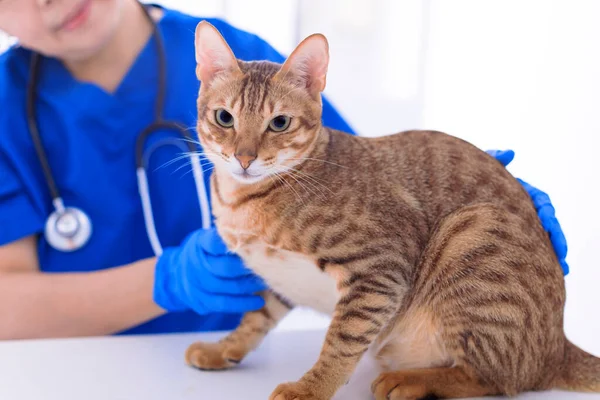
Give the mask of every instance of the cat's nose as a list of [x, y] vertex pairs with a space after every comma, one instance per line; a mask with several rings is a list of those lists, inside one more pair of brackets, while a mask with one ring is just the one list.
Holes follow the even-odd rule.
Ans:
[[250, 165], [257, 157], [256, 155], [241, 155], [235, 154], [235, 158], [237, 159], [244, 170], [249, 169]]

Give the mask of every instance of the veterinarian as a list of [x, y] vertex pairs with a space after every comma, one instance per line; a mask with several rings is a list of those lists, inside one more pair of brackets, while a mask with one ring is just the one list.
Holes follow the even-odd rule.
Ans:
[[[193, 142], [198, 84], [195, 73], [194, 30], [200, 19], [156, 6], [143, 7], [135, 0], [0, 0], [0, 29], [17, 38], [19, 43], [0, 57], [0, 339], [201, 331], [231, 329], [239, 323], [241, 313], [260, 308], [264, 302], [256, 294], [265, 285], [246, 269], [238, 257], [230, 254], [212, 226], [207, 191], [211, 166], [203, 158], [184, 155], [199, 150]], [[285, 58], [257, 36], [232, 27], [221, 20], [211, 19], [240, 59], [282, 62]], [[530, 194], [566, 271], [566, 244], [548, 196], [523, 182]], [[323, 121], [326, 126], [355, 133], [325, 99]], [[513, 152], [492, 152], [505, 166], [512, 160]]]

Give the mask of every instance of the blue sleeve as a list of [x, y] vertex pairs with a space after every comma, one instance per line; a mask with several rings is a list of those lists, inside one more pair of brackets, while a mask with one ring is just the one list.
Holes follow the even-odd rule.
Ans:
[[0, 150], [0, 246], [42, 231], [44, 222], [24, 188], [15, 172], [2, 152]]
[[[237, 58], [247, 61], [258, 60], [266, 60], [278, 63], [282, 63], [287, 59], [259, 36], [235, 28], [220, 20], [211, 20], [210, 22], [222, 33], [226, 41], [228, 42]], [[323, 113], [322, 117], [323, 125], [333, 129], [343, 131], [355, 135], [357, 134], [348, 123], [335, 108], [327, 98], [323, 95]]]

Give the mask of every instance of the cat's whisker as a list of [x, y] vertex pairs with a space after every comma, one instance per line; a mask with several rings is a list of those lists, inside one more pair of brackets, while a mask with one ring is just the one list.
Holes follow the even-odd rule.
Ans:
[[[185, 154], [189, 155], [187, 156], [215, 156], [223, 158], [225, 157], [221, 154], [212, 152], [189, 152]], [[208, 157], [204, 157], [206, 158]]]
[[186, 127], [184, 127], [184, 130], [189, 131], [195, 131], [197, 128], [197, 121], [196, 124], [192, 126]]
[[[184, 177], [191, 172], [193, 172], [193, 168], [190, 168], [190, 169], [184, 172], [179, 178], [180, 179]], [[214, 166], [212, 166], [203, 171], [203, 174], [206, 174], [210, 172], [214, 169]], [[191, 163], [187, 164], [190, 165], [191, 165]], [[178, 168], [179, 169], [182, 167]]]
[[294, 168], [285, 166], [285, 169], [290, 172], [299, 174], [299, 176], [305, 180], [305, 183], [310, 184], [321, 192], [322, 195], [326, 195], [319, 189], [319, 185], [320, 186], [328, 190], [330, 193], [335, 194], [327, 185], [321, 182], [316, 178], [302, 171], [294, 169]]
[[[308, 180], [306, 176], [301, 175], [300, 172], [292, 169], [281, 169], [284, 171], [289, 174], [291, 178], [295, 180], [306, 190], [305, 186], [301, 183], [303, 182], [311, 189], [310, 192], [317, 196], [319, 194], [322, 196], [324, 196], [323, 192], [315, 183]], [[319, 193], [316, 193], [315, 191], [316, 189]], [[298, 174], [298, 175], [295, 176], [294, 174]], [[298, 180], [300, 179], [301, 181]]]
[[[208, 153], [196, 152], [186, 152], [181, 154], [173, 159], [166, 162], [160, 166], [155, 169], [155, 171], [173, 164], [174, 163], [182, 160], [187, 158], [188, 160], [173, 171], [173, 173], [177, 172], [181, 169], [185, 167], [190, 166], [192, 163], [191, 157], [198, 155], [205, 155]], [[214, 153], [215, 156], [220, 156], [218, 153]], [[213, 164], [210, 169], [214, 168]], [[205, 172], [209, 170], [208, 168]]]
[[176, 173], [177, 172], [183, 168], [189, 166], [193, 165], [192, 164], [191, 160], [188, 160], [187, 162], [181, 165], [172, 172], [172, 174]]
[[277, 184], [276, 183], [272, 174], [269, 174], [267, 175], [273, 184]]
[[226, 161], [230, 161], [222, 155], [222, 154], [214, 152], [199, 151], [197, 152], [189, 152], [183, 153], [186, 155], [191, 157], [192, 156], [204, 156], [204, 160], [205, 159], [209, 161], [212, 162], [208, 156], [213, 156], [218, 157]]
[[[300, 175], [296, 176], [312, 188], [317, 191], [320, 196], [321, 199], [326, 199], [327, 195], [319, 186], [307, 179], [307, 177]], [[294, 173], [298, 173], [295, 170]]]
[[[202, 144], [197, 140], [184, 136], [178, 138], [174, 138], [174, 140], [180, 141], [193, 144], [198, 146], [201, 148], [202, 148]], [[195, 131], [195, 127], [183, 127], [182, 129], [185, 131]]]
[[[318, 196], [318, 193], [315, 193], [314, 189], [315, 188], [309, 185], [308, 189], [299, 179], [298, 179], [292, 174], [288, 175], [297, 182], [302, 188], [304, 190], [316, 196]], [[306, 181], [305, 183], [307, 183]]]
[[[279, 173], [275, 172], [273, 174], [274, 178], [275, 176], [278, 180], [278, 181], [284, 184], [288, 184], [287, 183], [283, 177], [281, 177]], [[289, 187], [289, 183], [287, 186]]]
[[199, 155], [198, 156], [214, 155], [223, 157], [220, 154], [212, 152], [200, 151], [196, 151], [194, 152], [186, 152], [178, 153], [180, 154], [176, 157], [166, 162], [160, 166], [155, 169], [157, 170], [166, 167], [170, 165], [187, 157]]
[[[177, 162], [187, 158], [188, 160], [183, 166], [191, 165], [190, 153], [185, 153], [173, 159], [166, 162], [154, 170], [155, 172], [159, 170], [160, 169], [167, 167]], [[179, 166], [174, 172], [177, 172], [182, 166]]]
[[289, 158], [286, 160], [291, 160], [310, 161], [318, 161], [333, 165], [343, 168], [345, 168], [347, 169], [348, 167], [332, 162], [325, 160], [313, 158]]
[[315, 181], [315, 182], [325, 186], [328, 187], [326, 182], [321, 179], [319, 179], [303, 171], [296, 169], [292, 167], [286, 167], [298, 173], [300, 173], [310, 178]]
[[302, 198], [299, 193], [295, 190], [291, 184], [284, 179], [286, 178], [281, 177], [278, 172], [275, 171], [274, 174], [276, 176], [293, 191], [298, 198], [304, 207], [305, 205], [305, 204]]
[[292, 171], [295, 173], [300, 174], [299, 177], [304, 180], [307, 184], [309, 184], [321, 193], [321, 194], [324, 198], [328, 197], [326, 195], [321, 188], [322, 187], [329, 191], [331, 194], [335, 194], [334, 193], [330, 188], [323, 184], [317, 181], [312, 177], [308, 175], [304, 174], [300, 171]]
[[206, 170], [203, 171], [203, 173], [207, 173], [213, 171], [215, 167], [214, 166], [210, 166], [212, 167], [206, 169]]
[[197, 154], [201, 155], [206, 154], [211, 154], [218, 155], [219, 153], [209, 150], [204, 149], [202, 150], [188, 151], [184, 153], [187, 154]]
[[[293, 179], [306, 191], [318, 197], [319, 197], [319, 194], [324, 197], [324, 193], [313, 183], [305, 179], [306, 178], [300, 175], [297, 177], [292, 174], [295, 172], [300, 172], [298, 171], [293, 171], [289, 169], [278, 166], [274, 166], [279, 168], [279, 173], [283, 172], [287, 173]], [[304, 179], [304, 184], [302, 182], [303, 177]], [[319, 193], [315, 192], [316, 189]], [[308, 185], [308, 189], [305, 185]]]
[[160, 169], [167, 167], [179, 161], [188, 157], [188, 153], [179, 153], [180, 155], [166, 162], [159, 166], [154, 170], [155, 172], [159, 170]]
[[[187, 161], [187, 162], [183, 164], [173, 171], [173, 173], [177, 172], [181, 169], [188, 166], [192, 165], [192, 161], [190, 160]], [[203, 169], [204, 174], [205, 173], [214, 169], [214, 164], [212, 165], [210, 165], [209, 168]], [[193, 167], [191, 170], [193, 171]], [[186, 172], [187, 173], [190, 171]]]
[[281, 182], [282, 180], [282, 178], [276, 173], [272, 173], [274, 174], [270, 174], [267, 176], [277, 178], [278, 182]]
[[304, 88], [300, 87], [295, 87], [282, 96], [280, 97], [280, 101], [284, 99], [292, 93], [298, 90], [302, 90]]
[[284, 74], [282, 78], [280, 79], [278, 84], [273, 90], [273, 92], [275, 92], [280, 88], [284, 81], [285, 82], [286, 82], [286, 78], [290, 70], [288, 69]]
[[[200, 146], [202, 146], [200, 142], [197, 140], [195, 140], [190, 138], [184, 137], [186, 138], [181, 138], [181, 140], [194, 144]], [[190, 128], [186, 128], [186, 130], [190, 130]]]

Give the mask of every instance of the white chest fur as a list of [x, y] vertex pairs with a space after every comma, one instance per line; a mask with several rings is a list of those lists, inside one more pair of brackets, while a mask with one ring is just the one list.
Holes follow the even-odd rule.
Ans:
[[315, 262], [302, 254], [281, 250], [268, 250], [267, 245], [253, 244], [241, 247], [238, 252], [248, 267], [263, 278], [269, 287], [289, 300], [296, 305], [309, 307], [317, 311], [331, 315], [338, 300], [338, 293], [334, 279], [328, 274], [322, 271], [316, 266]]

